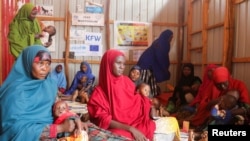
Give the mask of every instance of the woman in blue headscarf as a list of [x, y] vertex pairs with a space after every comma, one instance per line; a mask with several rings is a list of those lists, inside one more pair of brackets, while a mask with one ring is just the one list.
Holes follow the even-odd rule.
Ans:
[[24, 51], [20, 54], [7, 78], [0, 89], [0, 140], [5, 141], [13, 140], [18, 141], [30, 140], [31, 141], [39, 141], [37, 140], [47, 139], [51, 140], [56, 138], [57, 133], [66, 132], [72, 132], [74, 129], [74, 122], [71, 120], [67, 120], [63, 123], [59, 125], [52, 124], [53, 120], [52, 113], [52, 106], [56, 100], [57, 88], [56, 84], [52, 78], [48, 75], [50, 70], [51, 58], [49, 51], [43, 46], [36, 45], [34, 46], [30, 46], [24, 49]]
[[80, 66], [80, 69], [76, 74], [69, 89], [65, 92], [65, 95], [72, 95], [75, 91], [76, 90], [80, 90], [84, 87], [83, 86], [81, 82], [81, 79], [83, 75], [87, 76], [87, 82], [89, 86], [92, 86], [95, 80], [95, 76], [92, 74], [92, 70], [88, 62], [84, 61], [83, 61]]
[[56, 65], [55, 69], [51, 72], [51, 76], [57, 83], [58, 90], [60, 93], [64, 93], [66, 89], [67, 83], [65, 74], [63, 70], [63, 66], [61, 64], [57, 64], [59, 65]]
[[160, 34], [159, 38], [154, 41], [150, 47], [146, 49], [140, 57], [138, 63], [137, 63], [141, 68], [141, 73], [143, 81], [149, 84], [150, 84], [152, 93], [154, 95], [152, 96], [157, 95], [157, 84], [155, 83], [159, 83], [164, 81], [169, 80], [170, 76], [169, 67], [170, 63], [169, 59], [170, 43], [173, 37], [173, 33], [171, 30], [167, 29]]

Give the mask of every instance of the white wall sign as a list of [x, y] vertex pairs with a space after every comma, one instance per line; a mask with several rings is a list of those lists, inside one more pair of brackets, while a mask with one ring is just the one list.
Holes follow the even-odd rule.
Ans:
[[93, 26], [104, 26], [104, 15], [102, 14], [85, 13], [72, 13], [72, 25], [78, 25]]
[[102, 56], [102, 45], [95, 45], [79, 44], [70, 44], [70, 51], [71, 51], [75, 53], [75, 56]]

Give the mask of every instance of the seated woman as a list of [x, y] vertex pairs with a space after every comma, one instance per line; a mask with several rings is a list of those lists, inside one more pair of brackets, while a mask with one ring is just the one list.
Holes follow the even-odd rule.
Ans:
[[[29, 140], [33, 141], [44, 140], [56, 140], [57, 133], [68, 132], [73, 132], [75, 129], [75, 125], [73, 121], [67, 120], [62, 123], [57, 125], [53, 124], [52, 107], [56, 99], [58, 89], [56, 83], [52, 79], [49, 74], [51, 67], [51, 56], [49, 52], [45, 47], [37, 45], [29, 46], [24, 49], [17, 59], [12, 69], [7, 78], [4, 82], [0, 89], [0, 120], [1, 118], [0, 139], [3, 141], [8, 141], [12, 140], [19, 141]], [[87, 129], [86, 123], [81, 125]]]
[[72, 97], [72, 101], [78, 101], [82, 103], [87, 103], [89, 100], [89, 96], [92, 91], [92, 83], [88, 83], [88, 79], [87, 75], [83, 75], [80, 81], [81, 81], [82, 88], [79, 90], [80, 89], [75, 90], [73, 95]]
[[89, 85], [93, 86], [94, 80], [95, 82], [95, 77], [92, 73], [92, 70], [88, 62], [83, 61], [80, 66], [80, 71], [77, 72], [75, 76], [69, 89], [65, 91], [64, 96], [60, 98], [65, 99], [72, 100], [72, 95], [73, 95], [75, 91], [81, 90], [83, 87], [82, 82], [81, 84], [81, 79], [83, 75], [86, 75], [88, 79], [87, 82]]
[[177, 84], [175, 87], [173, 94], [173, 96], [169, 98], [168, 105], [166, 106], [168, 106], [166, 110], [170, 112], [171, 113], [178, 111], [181, 107], [186, 105], [192, 102], [192, 101], [197, 94], [199, 87], [200, 86], [202, 82], [200, 78], [199, 77], [194, 75], [194, 65], [191, 63], [187, 63], [183, 65], [182, 69], [182, 73], [181, 77], [177, 83]]
[[[178, 132], [179, 126], [169, 126], [170, 122], [179, 125], [174, 117], [165, 117], [161, 120], [159, 119], [155, 122], [150, 118], [149, 113], [150, 108], [151, 104], [145, 100], [145, 97], [135, 93], [135, 86], [128, 76], [123, 75], [125, 68], [125, 57], [123, 53], [117, 50], [113, 49], [109, 50], [103, 55], [100, 66], [99, 79], [99, 84], [95, 88], [87, 105], [91, 123], [92, 122], [101, 128], [111, 131], [114, 136], [121, 137], [125, 140], [148, 140], [152, 141], [152, 139], [157, 137], [153, 135], [156, 133], [165, 132], [163, 134], [166, 140], [173, 140], [175, 134], [179, 135]], [[164, 130], [159, 130], [158, 126], [164, 124], [166, 124]], [[98, 138], [92, 135], [90, 140], [95, 140]], [[158, 120], [162, 123], [161, 124], [157, 124]]]
[[208, 107], [210, 109], [221, 100], [221, 97], [226, 94], [230, 91], [235, 90], [239, 92], [239, 97], [237, 102], [238, 108], [232, 108], [234, 109], [230, 110], [231, 118], [233, 119], [236, 115], [240, 115], [244, 117], [249, 116], [249, 111], [248, 109], [250, 108], [249, 101], [249, 94], [246, 86], [245, 83], [239, 80], [232, 78], [227, 68], [225, 67], [219, 67], [215, 69], [213, 73], [213, 81], [215, 85], [220, 92], [219, 96], [216, 98], [215, 98], [209, 102]]
[[198, 128], [203, 128], [204, 124], [205, 126], [210, 116], [210, 109], [207, 109], [207, 106], [209, 102], [213, 99], [218, 97], [219, 95], [219, 91], [215, 86], [212, 79], [213, 72], [218, 66], [214, 64], [208, 64], [206, 68], [204, 73], [202, 83], [199, 88], [197, 95], [193, 101], [189, 104], [190, 108], [191, 106], [195, 112], [192, 116], [193, 117], [187, 117], [189, 118], [184, 120], [190, 120], [191, 122], [190, 121], [191, 126]]
[[65, 92], [67, 84], [67, 82], [65, 74], [63, 70], [63, 66], [61, 64], [57, 64], [59, 65], [56, 65], [55, 69], [53, 69], [51, 73], [51, 77], [56, 81], [58, 88], [58, 94], [63, 94]]

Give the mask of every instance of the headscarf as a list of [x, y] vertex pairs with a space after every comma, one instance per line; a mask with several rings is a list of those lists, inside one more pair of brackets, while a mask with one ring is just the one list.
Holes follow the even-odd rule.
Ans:
[[[63, 70], [63, 66], [60, 64], [59, 63], [51, 73], [51, 77], [56, 81], [58, 88], [62, 88], [66, 89], [67, 83], [65, 74]], [[58, 73], [56, 69], [61, 66], [62, 67], [62, 71]]]
[[45, 126], [53, 122], [52, 111], [52, 106], [55, 101], [57, 93], [57, 87], [56, 85], [49, 75], [43, 80], [37, 79], [33, 79], [31, 74], [33, 61], [38, 52], [42, 50], [50, 53], [46, 48], [42, 46], [35, 45], [28, 47], [20, 54], [7, 78], [0, 89], [0, 119], [1, 123], [0, 130], [0, 136], [1, 140], [19, 140], [17, 141], [27, 140], [27, 136], [31, 140], [38, 140]]
[[36, 44], [42, 45], [41, 40], [35, 38], [35, 34], [40, 33], [41, 33], [41, 30], [40, 25], [37, 19], [34, 19], [33, 21], [28, 18], [35, 7], [35, 5], [31, 3], [25, 3], [18, 12], [9, 26], [9, 30], [8, 38], [10, 46], [10, 50], [13, 56], [14, 55], [17, 59], [18, 55], [22, 52], [22, 50], [28, 46]]
[[213, 79], [215, 83], [219, 83], [224, 82], [229, 80], [230, 73], [229, 72], [227, 69], [228, 68], [222, 67], [220, 67], [216, 69], [213, 73]]
[[137, 65], [138, 65], [142, 68], [140, 69], [150, 69], [155, 77], [157, 83], [167, 80], [169, 80], [170, 76], [169, 67], [170, 63], [169, 59], [170, 43], [170, 39], [173, 35], [173, 33], [171, 30], [167, 29], [160, 34], [159, 38], [154, 41], [150, 47], [146, 49], [140, 57], [138, 62]]
[[[80, 82], [82, 81], [80, 81], [83, 75], [86, 75], [88, 77], [88, 81], [87, 84], [93, 84], [95, 80], [95, 76], [92, 74], [92, 70], [89, 63], [85, 61], [83, 61], [82, 63], [81, 61], [80, 68], [80, 69], [76, 74], [69, 89], [65, 92], [66, 95], [70, 95], [71, 94], [77, 89], [77, 85], [82, 83]], [[84, 65], [88, 66], [87, 67], [87, 68], [86, 72], [82, 71], [81, 67]]]
[[112, 71], [115, 60], [118, 56], [125, 56], [121, 51], [113, 50], [109, 50], [103, 55], [100, 66], [99, 79], [99, 84], [95, 88], [93, 92], [87, 105], [91, 121], [97, 125], [102, 128], [107, 129], [119, 135], [122, 135], [130, 138], [134, 138], [133, 137], [130, 132], [120, 129], [109, 129], [110, 124], [111, 120], [113, 120], [132, 126], [136, 128], [144, 134], [147, 138], [152, 139], [153, 137], [153, 133], [155, 129], [155, 123], [151, 120], [148, 112], [148, 108], [150, 108], [150, 102], [146, 100], [143, 96], [139, 95], [135, 95], [135, 87], [134, 83], [130, 79], [130, 78], [124, 75], [119, 76], [115, 76]]
[[223, 91], [222, 90], [220, 95], [224, 95], [227, 92], [231, 90], [236, 90], [240, 93], [239, 102], [246, 103], [250, 104], [249, 103], [249, 95], [248, 90], [244, 82], [240, 81], [241, 80], [233, 79], [230, 74], [230, 73], [226, 67], [219, 67], [215, 69], [213, 73], [213, 79], [214, 83], [219, 83], [228, 81], [228, 85], [229, 83], [227, 90]]
[[[140, 66], [136, 65], [135, 65], [130, 69], [129, 74], [130, 76], [131, 71], [135, 70], [139, 70], [137, 71], [141, 72], [141, 70]], [[143, 82], [142, 78], [141, 80], [141, 75], [136, 81], [134, 81], [135, 86], [137, 86]]]
[[[217, 98], [219, 93], [219, 92], [215, 86], [211, 77], [210, 79], [208, 76], [208, 72], [218, 67], [217, 65], [213, 64], [208, 64], [204, 72], [203, 77], [202, 84], [201, 84], [197, 93], [197, 95], [194, 100], [190, 103], [191, 106], [195, 106], [194, 105], [201, 102], [202, 100], [208, 102], [213, 98]], [[214, 89], [213, 91], [212, 93], [212, 89]]]

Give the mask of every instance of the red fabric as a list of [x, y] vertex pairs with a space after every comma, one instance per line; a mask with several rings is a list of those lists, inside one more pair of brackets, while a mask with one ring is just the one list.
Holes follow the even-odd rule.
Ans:
[[230, 75], [227, 69], [228, 68], [222, 67], [218, 67], [215, 71], [214, 69], [213, 75], [213, 79], [215, 83], [219, 83], [223, 82], [228, 81]]
[[227, 91], [234, 90], [238, 90], [240, 94], [239, 101], [240, 102], [245, 103], [249, 103], [249, 99], [248, 90], [244, 82], [241, 81], [236, 79], [233, 79], [230, 74], [227, 68], [225, 67], [220, 67], [216, 69], [215, 70], [213, 73], [213, 79], [215, 83], [218, 83], [227, 81], [229, 82], [229, 86], [228, 86], [227, 90], [223, 91], [222, 90], [220, 95], [221, 95], [225, 94]]
[[113, 64], [117, 56], [125, 56], [122, 52], [115, 50], [108, 50], [104, 55], [101, 60], [99, 76], [99, 83], [93, 92], [87, 105], [89, 114], [90, 116], [90, 120], [97, 125], [102, 128], [107, 129], [117, 134], [125, 136], [130, 138], [134, 138], [133, 137], [130, 132], [120, 129], [109, 129], [109, 127], [111, 120], [117, 121], [134, 127], [141, 131], [146, 137], [152, 140], [153, 136], [153, 133], [155, 129], [155, 124], [149, 117], [149, 113], [147, 113], [150, 107], [150, 103], [149, 103], [143, 98], [139, 94], [135, 94], [135, 85], [127, 76], [123, 75], [116, 77], [112, 73]]
[[63, 123], [64, 120], [70, 117], [75, 116], [76, 116], [76, 114], [71, 112], [67, 112], [65, 113], [64, 113], [59, 117], [55, 119], [54, 124], [59, 124]]
[[[213, 70], [219, 66], [213, 64], [209, 64], [206, 68], [203, 76], [202, 84], [201, 84], [197, 93], [197, 95], [194, 100], [190, 103], [190, 106], [195, 106], [195, 104], [200, 103], [203, 99], [203, 101], [205, 100], [206, 101], [210, 101], [212, 97], [214, 97], [218, 96], [219, 91], [217, 90], [217, 93], [216, 90], [217, 88], [214, 85], [212, 78], [209, 78], [208, 73], [209, 71]], [[215, 93], [214, 91], [215, 96], [210, 95], [213, 93], [211, 93], [212, 89], [215, 89]]]
[[199, 105], [195, 114], [191, 121], [191, 124], [195, 126], [199, 126], [203, 124], [208, 118], [210, 115], [210, 110], [207, 109], [207, 104], [212, 100], [220, 96], [220, 91], [216, 88], [212, 79], [208, 77], [208, 72], [218, 67], [217, 65], [211, 64], [207, 66], [203, 76], [203, 81], [195, 98], [190, 104], [190, 106], [195, 106], [196, 104], [200, 104]]
[[60, 124], [66, 119], [73, 116], [76, 117], [77, 117], [77, 114], [72, 112], [71, 113], [67, 103], [64, 101], [57, 101], [53, 106], [53, 113], [55, 113], [56, 108], [58, 104], [64, 103], [66, 106], [66, 112], [59, 116], [60, 117], [55, 117], [55, 116], [54, 114], [55, 119], [54, 120], [54, 124]]
[[50, 138], [54, 138], [57, 137], [57, 125], [55, 124], [51, 124], [50, 127]]
[[[226, 94], [227, 91], [234, 90], [238, 90], [240, 95], [239, 100], [239, 102], [244, 103], [249, 103], [249, 99], [247, 87], [245, 86], [244, 82], [241, 81], [236, 79], [233, 79], [230, 75], [229, 71], [224, 67], [217, 67], [213, 72], [213, 80], [214, 81], [210, 80], [210, 83], [207, 83], [200, 97], [200, 99], [199, 101], [195, 98], [194, 102], [192, 102], [191, 106], [193, 106], [197, 103], [199, 103], [199, 106], [195, 115], [192, 119], [191, 121], [192, 125], [197, 126], [202, 125], [205, 121], [210, 115], [210, 111], [207, 107], [208, 102], [217, 98], [221, 96], [222, 95]], [[218, 83], [228, 81], [229, 83], [227, 90], [223, 91], [219, 91], [215, 86], [213, 82]], [[199, 102], [200, 100], [200, 104]]]

